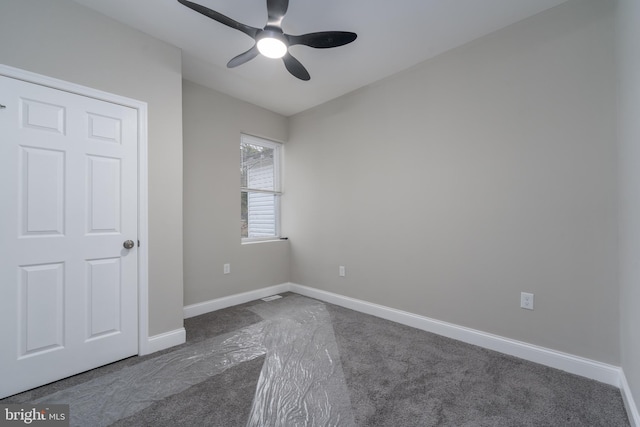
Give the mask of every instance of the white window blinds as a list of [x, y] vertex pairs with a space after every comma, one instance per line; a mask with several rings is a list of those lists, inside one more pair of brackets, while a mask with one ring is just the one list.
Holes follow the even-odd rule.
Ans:
[[281, 144], [248, 135], [242, 135], [241, 140], [241, 233], [242, 239], [261, 239], [279, 237], [279, 209], [280, 183], [280, 158]]

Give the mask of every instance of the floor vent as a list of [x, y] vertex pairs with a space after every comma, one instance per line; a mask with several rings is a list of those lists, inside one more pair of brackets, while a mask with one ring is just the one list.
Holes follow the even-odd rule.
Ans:
[[267, 302], [282, 298], [282, 296], [278, 295], [271, 295], [273, 296], [269, 296], [261, 299], [264, 301]]

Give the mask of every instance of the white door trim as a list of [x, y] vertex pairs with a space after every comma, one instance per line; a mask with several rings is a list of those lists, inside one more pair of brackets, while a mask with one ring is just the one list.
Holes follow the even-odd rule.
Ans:
[[147, 130], [148, 122], [147, 103], [133, 99], [105, 92], [95, 89], [5, 65], [0, 64], [0, 75], [96, 99], [132, 108], [138, 110], [138, 229], [140, 245], [138, 251], [138, 354], [143, 355], [152, 352], [149, 346], [148, 327], [149, 312], [148, 305], [148, 137]]

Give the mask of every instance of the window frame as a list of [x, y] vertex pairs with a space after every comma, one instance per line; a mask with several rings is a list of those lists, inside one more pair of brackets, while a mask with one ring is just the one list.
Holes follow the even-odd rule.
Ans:
[[[282, 153], [284, 144], [280, 142], [243, 133], [241, 133], [240, 147], [245, 144], [255, 145], [265, 147], [273, 150], [274, 188], [274, 190], [254, 189], [250, 187], [244, 187], [241, 182], [240, 190], [241, 200], [243, 193], [257, 193], [272, 194], [275, 198], [274, 208], [275, 226], [275, 233], [273, 236], [251, 237], [243, 237], [241, 232], [241, 243], [246, 244], [259, 242], [280, 240], [281, 236], [281, 216], [280, 201], [282, 194]], [[243, 160], [241, 156], [240, 166], [243, 167]]]

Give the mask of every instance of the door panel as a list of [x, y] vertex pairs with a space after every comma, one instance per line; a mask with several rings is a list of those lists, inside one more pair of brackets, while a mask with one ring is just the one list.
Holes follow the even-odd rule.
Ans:
[[64, 135], [65, 125], [66, 110], [64, 106], [47, 103], [20, 97], [19, 102], [22, 111], [21, 119], [22, 127], [26, 129], [29, 128], [44, 131], [52, 132]]
[[121, 289], [122, 285], [121, 278], [121, 265], [120, 258], [108, 258], [110, 259], [87, 260], [87, 321], [87, 331], [86, 336], [87, 340], [95, 339], [103, 336], [109, 334], [119, 333], [121, 331], [120, 320], [120, 309]]
[[87, 214], [88, 234], [119, 233], [120, 229], [121, 197], [122, 199], [120, 178], [121, 172], [121, 164], [120, 159], [94, 156], [87, 156], [87, 177], [88, 181]]
[[64, 198], [65, 176], [65, 153], [61, 151], [21, 146], [20, 150], [19, 191], [19, 204], [22, 209], [20, 213], [22, 237], [32, 237], [48, 235], [64, 235]]
[[137, 172], [138, 117], [135, 109], [9, 78], [0, 76], [0, 104], [7, 106], [0, 110], [0, 318], [1, 325], [0, 372], [0, 398], [130, 356], [138, 353], [138, 271], [137, 248], [123, 249], [124, 240], [138, 240], [138, 183]]
[[64, 347], [64, 312], [63, 308], [64, 294], [64, 264], [59, 263], [25, 266], [20, 267], [19, 311], [20, 315], [18, 319], [19, 341], [19, 358], [36, 355], [36, 354]]

